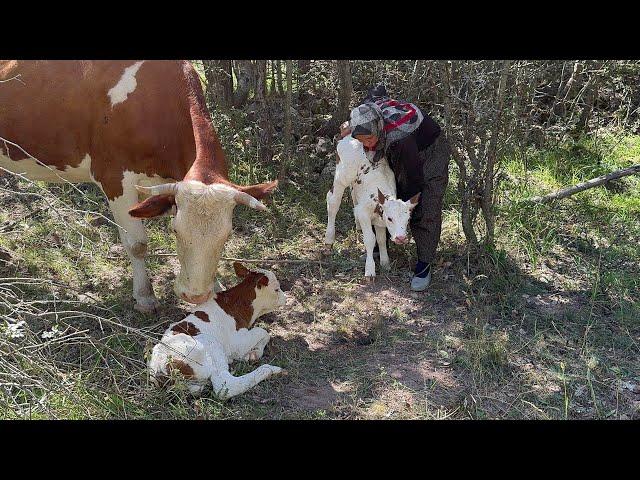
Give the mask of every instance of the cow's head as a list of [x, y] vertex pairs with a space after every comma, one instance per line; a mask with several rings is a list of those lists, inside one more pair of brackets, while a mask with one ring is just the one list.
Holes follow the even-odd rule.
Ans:
[[378, 205], [375, 210], [383, 219], [393, 242], [397, 244], [404, 244], [408, 243], [407, 227], [413, 210], [419, 202], [420, 192], [405, 202], [399, 199], [386, 197], [378, 188]]
[[242, 187], [244, 191], [223, 183], [205, 184], [193, 179], [150, 187], [135, 187], [141, 192], [153, 195], [129, 210], [129, 214], [137, 218], [151, 218], [170, 212], [175, 205], [175, 212], [172, 222], [172, 228], [176, 236], [177, 253], [181, 268], [175, 283], [175, 292], [181, 298], [191, 303], [199, 304], [205, 302], [212, 293], [219, 261], [224, 245], [232, 230], [232, 213], [236, 205], [241, 204], [257, 210], [266, 210], [265, 205], [258, 200], [269, 194], [277, 185], [277, 181], [248, 187]]
[[243, 280], [242, 283], [254, 289], [255, 294], [255, 298], [252, 302], [253, 312], [251, 322], [260, 316], [264, 315], [278, 309], [286, 304], [286, 296], [280, 287], [280, 283], [273, 272], [267, 270], [255, 268], [252, 270], [247, 269], [245, 266], [238, 262], [234, 262], [233, 266], [237, 276]]

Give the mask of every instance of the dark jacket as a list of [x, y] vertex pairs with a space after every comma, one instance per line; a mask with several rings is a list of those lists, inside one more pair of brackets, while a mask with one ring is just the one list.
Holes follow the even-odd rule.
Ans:
[[424, 180], [423, 169], [426, 158], [424, 154], [420, 154], [435, 142], [441, 132], [440, 126], [429, 116], [423, 113], [423, 120], [417, 129], [408, 136], [392, 144], [388, 148], [388, 161], [390, 166], [394, 172], [398, 181], [398, 196], [406, 200], [420, 191], [424, 185]]

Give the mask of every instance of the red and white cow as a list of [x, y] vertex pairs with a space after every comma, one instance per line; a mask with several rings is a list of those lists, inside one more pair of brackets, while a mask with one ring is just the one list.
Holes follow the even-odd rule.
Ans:
[[225, 399], [241, 394], [270, 376], [284, 372], [280, 367], [264, 364], [247, 374], [235, 378], [229, 371], [229, 365], [236, 360], [256, 361], [261, 357], [270, 338], [269, 333], [259, 327], [251, 328], [258, 317], [285, 305], [286, 298], [275, 275], [270, 271], [259, 269], [249, 270], [237, 261], [234, 265], [235, 272], [242, 280], [239, 284], [225, 291], [217, 292], [215, 297], [197, 306], [195, 311], [183, 320], [170, 325], [165, 332], [160, 343], [154, 346], [148, 364], [153, 382], [160, 386], [166, 385], [174, 371], [180, 373], [186, 380], [189, 391], [194, 394], [200, 394], [207, 384], [211, 383], [215, 394], [220, 398]]
[[[277, 187], [277, 181], [247, 186], [237, 185], [229, 181], [226, 159], [206, 106], [199, 77], [189, 61], [0, 61], [0, 167], [12, 172], [25, 174], [29, 179], [53, 182], [95, 182], [106, 195], [122, 240], [133, 266], [133, 292], [137, 310], [150, 311], [157, 303], [144, 264], [148, 238], [141, 220], [174, 211], [173, 226], [177, 241], [177, 252], [181, 267], [175, 283], [176, 294], [190, 303], [202, 303], [211, 295], [222, 249], [232, 229], [232, 211], [238, 203], [260, 210], [267, 208], [259, 201]], [[153, 195], [139, 204], [138, 191]]]

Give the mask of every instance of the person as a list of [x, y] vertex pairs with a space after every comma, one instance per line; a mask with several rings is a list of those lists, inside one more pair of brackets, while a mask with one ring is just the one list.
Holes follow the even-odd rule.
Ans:
[[414, 209], [410, 222], [410, 228], [417, 247], [417, 258], [411, 283], [412, 291], [424, 291], [431, 283], [431, 270], [441, 233], [443, 199], [448, 181], [448, 170], [451, 153], [450, 146], [445, 134], [437, 123], [412, 103], [400, 102], [390, 98], [384, 85], [378, 85], [370, 90], [359, 106], [351, 111], [350, 120], [341, 125], [341, 137], [351, 134], [355, 139], [359, 140], [367, 151], [373, 151], [373, 164], [385, 156], [396, 178], [397, 197], [405, 201], [421, 191], [420, 204]]

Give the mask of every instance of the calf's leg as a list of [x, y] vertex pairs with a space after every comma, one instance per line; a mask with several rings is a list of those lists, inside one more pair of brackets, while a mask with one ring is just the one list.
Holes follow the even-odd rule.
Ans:
[[375, 263], [373, 257], [373, 251], [376, 241], [376, 237], [373, 231], [370, 218], [368, 213], [363, 211], [356, 207], [354, 210], [354, 215], [359, 221], [362, 228], [363, 238], [366, 250], [365, 277], [371, 280], [376, 276], [375, 269]]
[[224, 400], [242, 394], [262, 381], [275, 374], [283, 372], [282, 368], [275, 366], [264, 364], [249, 373], [236, 378], [228, 371], [228, 367], [224, 370], [220, 369], [211, 376], [214, 393], [220, 398]]
[[337, 213], [339, 209], [343, 194], [346, 187], [340, 180], [339, 178], [335, 177], [333, 186], [326, 196], [328, 217], [327, 226], [324, 243], [329, 246], [333, 244], [335, 240], [335, 221]]
[[380, 265], [383, 270], [388, 270], [390, 264], [387, 250], [386, 233], [386, 227], [382, 226], [375, 225], [375, 234], [377, 243], [379, 248], [380, 258]]
[[232, 349], [234, 353], [232, 358], [239, 360], [255, 361], [262, 357], [265, 348], [270, 339], [270, 336], [268, 332], [262, 328], [258, 327], [255, 327], [251, 329], [242, 329], [237, 331], [232, 339], [233, 345]]

